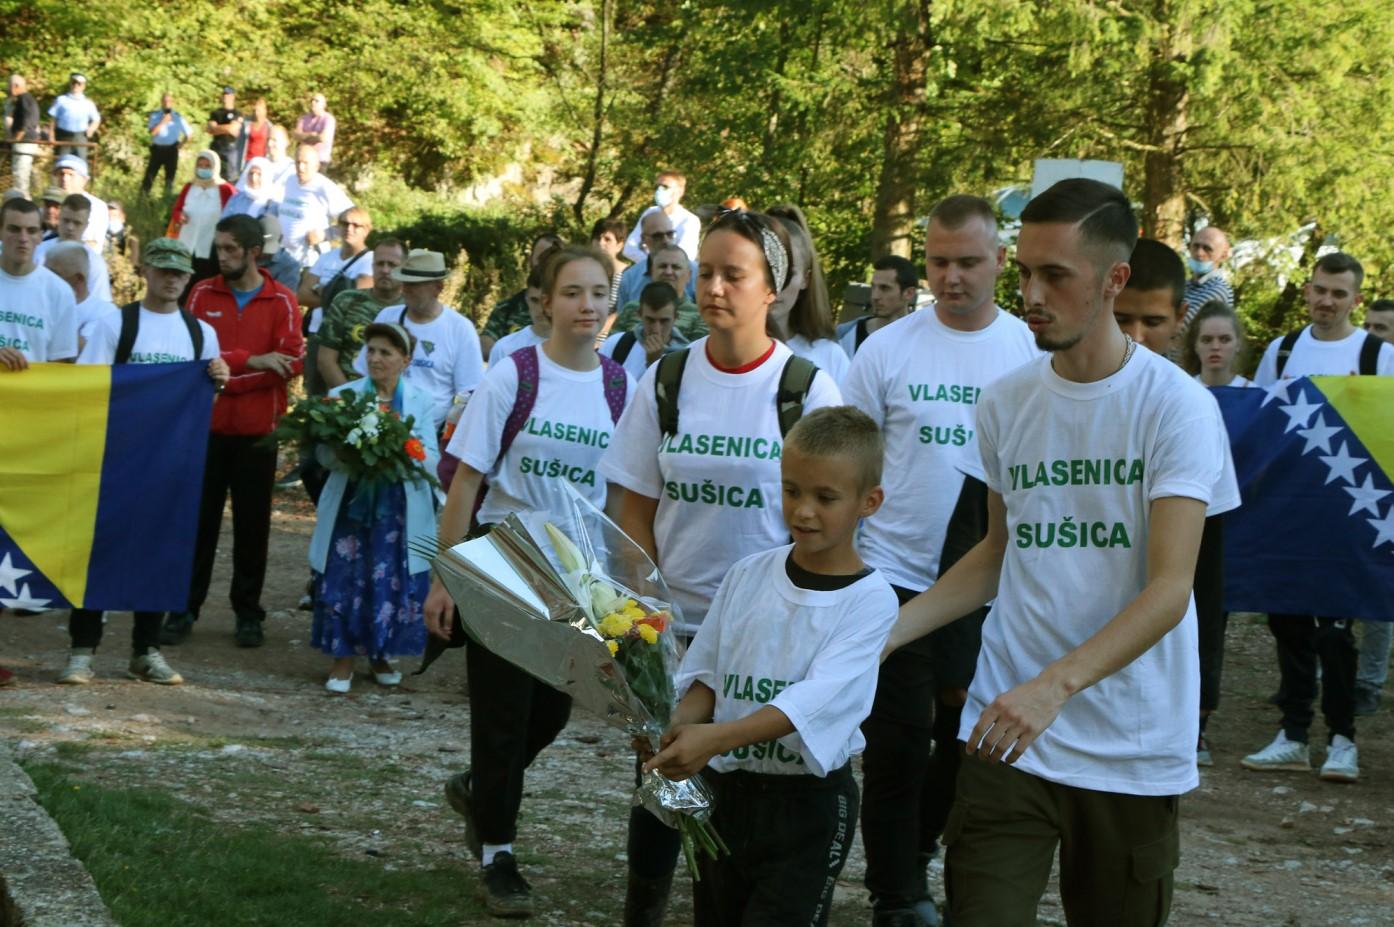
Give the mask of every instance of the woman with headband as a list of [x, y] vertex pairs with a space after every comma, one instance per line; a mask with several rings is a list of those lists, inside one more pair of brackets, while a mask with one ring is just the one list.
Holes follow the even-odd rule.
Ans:
[[[422, 611], [430, 585], [430, 560], [408, 550], [408, 540], [433, 533], [435, 523], [432, 487], [424, 481], [379, 486], [372, 494], [358, 494], [327, 448], [319, 448], [320, 460], [331, 472], [318, 501], [316, 523], [309, 554], [315, 586], [312, 643], [334, 659], [325, 689], [341, 695], [350, 691], [355, 656], [368, 656], [377, 683], [395, 687], [402, 676], [391, 662], [391, 657], [422, 654], [426, 637]], [[406, 382], [402, 375], [413, 355], [414, 338], [402, 325], [378, 322], [364, 328], [367, 376], [333, 388], [330, 397], [355, 392], [376, 396], [381, 413], [413, 418], [412, 432], [425, 451], [424, 470], [433, 474], [439, 457], [430, 394]]]
[[[791, 363], [791, 349], [767, 333], [768, 313], [790, 276], [790, 244], [781, 224], [761, 214], [736, 211], [724, 214], [709, 226], [698, 252], [697, 305], [710, 334], [648, 368], [600, 466], [604, 478], [623, 487], [619, 526], [646, 550], [660, 568], [681, 611], [677, 629], [690, 637], [700, 624], [723, 577], [736, 560], [788, 542], [788, 531], [783, 521], [780, 461], [784, 432], [799, 412], [840, 404], [841, 397], [833, 378], [805, 363]], [[629, 876], [624, 925], [661, 924], [679, 849], [679, 834], [640, 808], [631, 812], [628, 846]], [[812, 369], [801, 390], [791, 385], [789, 372]], [[781, 417], [779, 399], [787, 400]]]

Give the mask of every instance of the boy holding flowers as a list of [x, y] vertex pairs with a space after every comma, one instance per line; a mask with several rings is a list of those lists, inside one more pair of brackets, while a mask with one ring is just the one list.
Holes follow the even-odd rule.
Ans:
[[865, 745], [859, 728], [874, 698], [880, 652], [896, 619], [897, 599], [886, 579], [863, 563], [853, 543], [856, 524], [881, 506], [882, 436], [871, 418], [852, 407], [823, 408], [807, 414], [788, 434], [781, 462], [784, 519], [794, 543], [739, 560], [727, 574], [678, 674], [677, 689], [686, 689], [658, 752], [645, 765], [677, 780], [701, 773], [715, 795], [713, 824], [732, 851], [725, 857], [701, 862], [701, 880], [693, 885], [697, 927], [748, 924], [826, 925], [834, 884], [853, 840], [859, 799], [849, 760]]

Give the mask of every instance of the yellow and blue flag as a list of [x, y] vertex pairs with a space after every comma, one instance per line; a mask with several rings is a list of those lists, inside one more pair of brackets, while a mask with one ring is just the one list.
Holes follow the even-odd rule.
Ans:
[[24, 372], [0, 372], [0, 606], [35, 609], [74, 607], [126, 611], [183, 610], [187, 604], [214, 387], [201, 362], [177, 364], [99, 366], [37, 363]]
[[1268, 389], [1214, 388], [1230, 434], [1243, 506], [1225, 518], [1226, 607], [1231, 610], [1394, 620], [1394, 424], [1394, 377], [1324, 376], [1283, 380]]

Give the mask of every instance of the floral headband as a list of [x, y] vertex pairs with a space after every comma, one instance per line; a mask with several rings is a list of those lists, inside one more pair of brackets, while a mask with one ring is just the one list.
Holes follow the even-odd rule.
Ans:
[[763, 252], [775, 283], [775, 293], [782, 291], [788, 280], [789, 268], [789, 257], [788, 252], [776, 233], [764, 224], [752, 220], [756, 214], [745, 210], [720, 207], [715, 216], [720, 219], [733, 214], [739, 219], [758, 231]]

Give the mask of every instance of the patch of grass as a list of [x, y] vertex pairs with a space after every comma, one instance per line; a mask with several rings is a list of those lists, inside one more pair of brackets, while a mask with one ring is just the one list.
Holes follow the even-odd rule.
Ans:
[[268, 927], [294, 923], [298, 927], [340, 927], [345, 923], [367, 922], [379, 927], [421, 927], [490, 922], [462, 885], [461, 873], [453, 869], [389, 871], [375, 860], [347, 858], [313, 839], [287, 835], [266, 827], [223, 825], [160, 790], [112, 789], [74, 779], [68, 766], [32, 762], [24, 767], [37, 786], [41, 803], [60, 825], [78, 858], [85, 864], [116, 919], [125, 927], [164, 927], [187, 924], [202, 927]]

